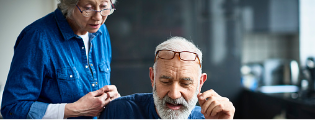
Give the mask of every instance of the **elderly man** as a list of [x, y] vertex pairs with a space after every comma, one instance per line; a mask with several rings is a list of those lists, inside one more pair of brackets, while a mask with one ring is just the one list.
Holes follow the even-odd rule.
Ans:
[[[201, 51], [192, 43], [181, 37], [173, 37], [162, 43], [156, 47], [155, 61], [154, 66], [149, 68], [150, 72], [150, 77], [153, 89], [153, 93], [140, 93], [122, 97], [114, 100], [109, 103], [99, 118], [118, 119], [185, 119], [232, 119], [234, 115], [235, 109], [233, 105], [228, 98], [222, 97], [213, 90], [209, 90], [203, 93], [200, 93], [202, 85], [203, 85], [207, 78], [207, 74], [203, 73], [201, 69], [202, 55]], [[196, 106], [197, 101], [199, 101], [200, 106]]]

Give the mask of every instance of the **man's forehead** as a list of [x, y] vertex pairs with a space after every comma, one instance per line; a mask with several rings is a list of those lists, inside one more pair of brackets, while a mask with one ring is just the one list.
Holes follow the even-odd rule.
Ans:
[[170, 62], [173, 60], [162, 60], [158, 62], [156, 68], [159, 74], [159, 76], [163, 76], [161, 75], [167, 76], [173, 78], [176, 76], [179, 77], [176, 79], [188, 79], [188, 78], [192, 79], [198, 75], [199, 71], [198, 64], [197, 64], [192, 61], [180, 61], [180, 64], [179, 61], [175, 62]]
[[160, 49], [161, 50], [171, 50], [177, 52], [186, 51], [193, 52], [197, 52], [192, 49], [188, 49], [184, 47], [182, 48], [178, 47], [180, 48], [174, 48]]
[[177, 54], [177, 56], [176, 56], [172, 59], [171, 60], [159, 59], [157, 61], [157, 65], [156, 65], [158, 69], [180, 69], [178, 68], [183, 69], [188, 69], [192, 70], [200, 68], [198, 62], [196, 61], [184, 61], [179, 59]]

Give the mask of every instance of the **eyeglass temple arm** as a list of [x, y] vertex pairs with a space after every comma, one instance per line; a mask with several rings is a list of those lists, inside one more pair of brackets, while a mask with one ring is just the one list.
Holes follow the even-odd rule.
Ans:
[[156, 59], [159, 51], [157, 51], [155, 55], [154, 64], [156, 61]]
[[82, 11], [78, 6], [77, 4], [76, 6], [79, 10], [82, 14]]
[[112, 0], [110, 0], [112, 6], [115, 11], [116, 9], [114, 5], [113, 6]]
[[201, 63], [198, 55], [196, 55], [197, 60], [198, 59], [200, 67], [201, 67]]

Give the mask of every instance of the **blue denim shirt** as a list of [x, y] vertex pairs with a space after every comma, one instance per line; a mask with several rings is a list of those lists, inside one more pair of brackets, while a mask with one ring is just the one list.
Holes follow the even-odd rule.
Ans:
[[[96, 33], [89, 33], [90, 43], [89, 57], [87, 61], [85, 46], [82, 38], [75, 34], [69, 25], [66, 19], [58, 8], [55, 11], [39, 19], [23, 29], [23, 30], [18, 37], [14, 49], [14, 54], [3, 94], [1, 109], [1, 112], [4, 118], [9, 118], [13, 119], [22, 118], [43, 118], [49, 103], [71, 103], [76, 101], [89, 92], [97, 90], [106, 85], [110, 85], [110, 64], [112, 55], [109, 34], [104, 23]], [[91, 117], [83, 117], [86, 118], [93, 118]]]

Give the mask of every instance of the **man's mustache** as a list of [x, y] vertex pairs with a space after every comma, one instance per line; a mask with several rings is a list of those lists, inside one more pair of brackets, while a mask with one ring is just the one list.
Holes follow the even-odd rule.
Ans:
[[163, 99], [163, 103], [165, 106], [166, 102], [171, 104], [176, 105], [180, 104], [184, 106], [184, 107], [188, 107], [188, 102], [182, 97], [175, 99], [170, 98], [167, 94]]

